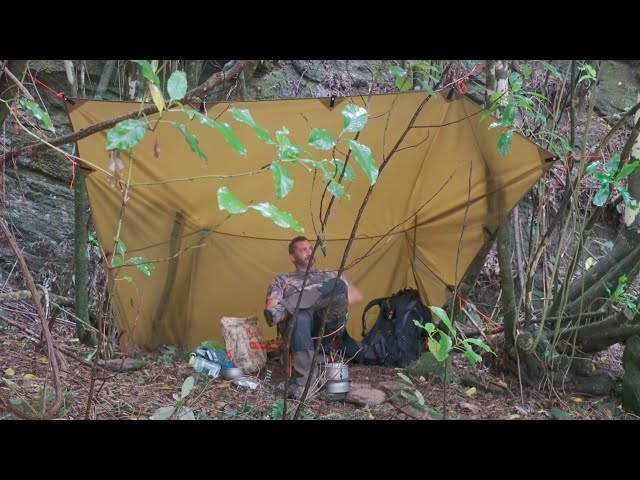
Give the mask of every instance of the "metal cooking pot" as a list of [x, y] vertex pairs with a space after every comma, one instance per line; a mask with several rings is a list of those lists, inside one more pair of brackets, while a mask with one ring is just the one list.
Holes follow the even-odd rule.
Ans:
[[340, 362], [333, 363], [325, 363], [325, 374], [327, 382], [336, 381], [349, 380], [348, 365]]

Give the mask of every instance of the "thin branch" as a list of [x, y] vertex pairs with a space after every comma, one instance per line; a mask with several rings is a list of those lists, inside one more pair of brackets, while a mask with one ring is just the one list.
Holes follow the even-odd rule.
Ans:
[[[146, 115], [154, 114], [158, 112], [158, 108], [155, 104], [151, 104], [141, 109], [133, 111], [108, 120], [102, 121], [67, 135], [59, 137], [44, 146], [41, 142], [35, 142], [10, 151], [0, 156], [0, 164], [2, 164], [9, 158], [14, 158], [20, 155], [26, 155], [52, 147], [76, 142], [92, 134], [105, 130], [114, 126], [121, 121]], [[214, 74], [202, 84], [186, 94], [179, 102], [184, 105], [203, 98], [211, 89], [218, 85], [237, 77], [244, 67], [247, 61], [245, 60], [240, 60], [227, 71], [218, 72]]]
[[36, 102], [34, 98], [22, 83], [8, 68], [5, 64], [1, 64], [1, 68], [7, 75], [17, 86], [20, 91], [26, 98], [32, 102]]

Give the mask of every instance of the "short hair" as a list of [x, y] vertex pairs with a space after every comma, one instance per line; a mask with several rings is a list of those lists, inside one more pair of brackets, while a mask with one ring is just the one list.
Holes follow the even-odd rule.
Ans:
[[302, 236], [298, 236], [294, 238], [293, 238], [289, 244], [288, 249], [289, 254], [294, 254], [295, 250], [295, 244], [301, 241], [309, 241], [306, 237]]

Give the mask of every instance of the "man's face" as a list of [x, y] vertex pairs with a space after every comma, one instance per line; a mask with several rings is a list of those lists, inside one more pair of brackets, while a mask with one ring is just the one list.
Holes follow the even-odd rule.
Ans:
[[306, 240], [302, 240], [295, 243], [294, 248], [294, 253], [289, 255], [291, 259], [295, 265], [298, 270], [303, 270], [307, 268], [312, 252], [313, 248], [310, 242]]

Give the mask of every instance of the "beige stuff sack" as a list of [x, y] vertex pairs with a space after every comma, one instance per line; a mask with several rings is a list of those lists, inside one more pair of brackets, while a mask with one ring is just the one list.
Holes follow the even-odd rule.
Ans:
[[266, 366], [267, 356], [267, 352], [262, 346], [265, 342], [256, 316], [250, 317], [222, 317], [220, 321], [221, 330], [225, 343], [225, 348], [236, 366], [244, 369], [245, 373], [256, 373]]

